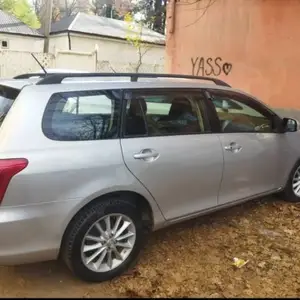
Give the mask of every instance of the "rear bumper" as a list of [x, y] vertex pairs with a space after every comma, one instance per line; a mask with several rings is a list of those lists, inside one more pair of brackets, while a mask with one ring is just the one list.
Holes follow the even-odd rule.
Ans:
[[[70, 201], [58, 202], [35, 205], [22, 206], [16, 207], [0, 207], [0, 265], [14, 265], [30, 263], [57, 259], [59, 252], [61, 241], [67, 221], [67, 218], [73, 205], [70, 205]], [[74, 206], [77, 201], [71, 201]]]

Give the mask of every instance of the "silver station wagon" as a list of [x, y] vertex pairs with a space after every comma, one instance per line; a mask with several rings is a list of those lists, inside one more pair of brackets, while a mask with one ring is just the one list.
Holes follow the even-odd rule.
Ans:
[[111, 279], [121, 274], [135, 263], [146, 238], [154, 230], [191, 218], [269, 194], [281, 193], [281, 198], [294, 202], [300, 201], [300, 138], [298, 121], [288, 118], [282, 118], [255, 98], [241, 91], [235, 90], [223, 81], [212, 78], [161, 74], [99, 73], [22, 74], [14, 78], [0, 80], [0, 265], [12, 265], [60, 259], [82, 280], [98, 282]]

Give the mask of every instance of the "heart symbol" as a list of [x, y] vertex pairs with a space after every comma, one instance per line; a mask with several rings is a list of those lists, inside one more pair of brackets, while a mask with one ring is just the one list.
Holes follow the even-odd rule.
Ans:
[[227, 75], [231, 72], [232, 68], [232, 64], [230, 63], [224, 63], [223, 66], [223, 71], [225, 74], [226, 75]]

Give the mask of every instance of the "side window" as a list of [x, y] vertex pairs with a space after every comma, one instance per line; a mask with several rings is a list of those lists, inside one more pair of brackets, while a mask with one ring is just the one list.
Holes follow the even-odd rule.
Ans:
[[118, 125], [120, 113], [120, 106], [121, 100], [119, 91], [80, 91], [76, 92], [55, 93], [50, 99], [44, 114], [42, 124], [44, 134], [49, 138], [54, 140], [67, 141], [100, 140], [103, 139], [112, 139], [118, 137]]
[[107, 114], [111, 114], [112, 110], [112, 103], [110, 99], [105, 95], [92, 95], [94, 96], [72, 97], [68, 98], [63, 110], [63, 112], [67, 112], [75, 114], [101, 114], [105, 113]]
[[125, 93], [125, 98], [127, 102], [126, 108], [125, 127], [125, 137], [142, 136], [157, 136], [180, 135], [197, 134], [205, 132], [203, 116], [200, 103], [204, 98], [200, 92], [156, 92], [149, 92], [133, 91]]
[[264, 109], [259, 106], [253, 101], [247, 98], [243, 99], [238, 95], [234, 93], [226, 92], [210, 92], [212, 100], [217, 112], [220, 121], [221, 131], [225, 133], [242, 132], [272, 132], [272, 119]]

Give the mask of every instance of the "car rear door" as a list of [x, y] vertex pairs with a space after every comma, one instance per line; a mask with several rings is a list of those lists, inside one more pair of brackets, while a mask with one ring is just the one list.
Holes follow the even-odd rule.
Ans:
[[174, 219], [190, 215], [217, 205], [217, 198], [223, 170], [223, 154], [218, 136], [211, 134], [205, 114], [205, 98], [201, 91], [159, 89], [154, 91], [140, 89], [125, 91], [126, 110], [124, 114], [123, 129], [121, 142], [125, 164], [134, 175], [150, 192], [156, 200], [166, 219]]
[[261, 104], [251, 98], [236, 92], [215, 90], [210, 90], [210, 99], [214, 105], [220, 127], [218, 135], [221, 141], [224, 157], [224, 169], [218, 203], [223, 204], [265, 193], [276, 190], [279, 186], [280, 156], [283, 135], [275, 129], [274, 115], [266, 108]]

